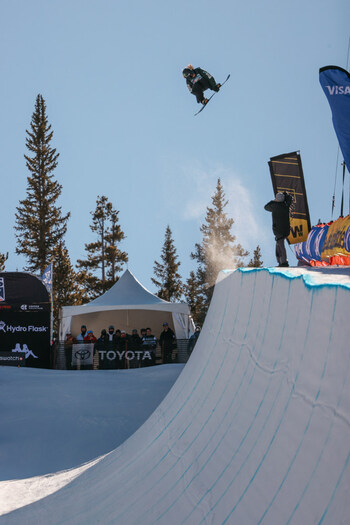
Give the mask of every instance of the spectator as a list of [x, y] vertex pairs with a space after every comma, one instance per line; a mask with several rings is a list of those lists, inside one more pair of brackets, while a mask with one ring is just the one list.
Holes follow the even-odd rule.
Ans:
[[[120, 358], [121, 337], [121, 332], [118, 328], [115, 332], [115, 349], [116, 355], [115, 364], [115, 368], [119, 369], [122, 368], [122, 363], [123, 359]], [[119, 355], [118, 353], [119, 351]]]
[[107, 337], [108, 335], [108, 341], [111, 342], [115, 340], [115, 336], [114, 327], [115, 326], [111, 325], [108, 328], [108, 332]]
[[189, 340], [188, 345], [187, 352], [190, 356], [195, 346], [199, 336], [201, 330], [199, 326], [196, 326], [195, 331], [191, 336]]
[[142, 339], [142, 346], [144, 353], [142, 362], [142, 366], [146, 367], [151, 366], [156, 364], [156, 353], [157, 339], [151, 332], [151, 328], [146, 328], [146, 335]]
[[126, 358], [126, 354], [129, 349], [129, 336], [126, 332], [126, 331], [122, 330], [120, 339], [119, 343], [119, 347], [120, 357], [119, 356], [120, 362], [120, 368], [122, 369], [129, 368], [128, 366], [128, 362]]
[[[105, 353], [103, 354], [100, 352], [106, 352], [108, 348], [108, 337], [109, 337], [106, 330], [102, 328], [101, 334], [97, 341], [95, 345], [95, 351], [97, 352], [98, 356], [98, 368], [101, 369], [106, 367], [106, 357]], [[103, 356], [103, 361], [102, 358], [102, 354]]]
[[277, 192], [275, 199], [267, 203], [264, 208], [267, 211], [272, 212], [272, 227], [276, 242], [276, 257], [279, 267], [288, 267], [289, 265], [284, 242], [290, 232], [290, 208], [293, 202], [293, 197], [286, 192]]
[[[89, 330], [84, 338], [83, 343], [86, 344], [92, 344], [94, 345], [97, 341], [97, 339], [94, 335], [92, 330]], [[81, 364], [81, 367], [87, 369], [91, 369], [93, 368], [93, 364], [85, 364], [85, 363], [84, 359]], [[93, 357], [94, 349], [96, 347], [93, 346], [92, 359], [93, 361]]]
[[138, 334], [137, 329], [133, 329], [131, 335], [129, 339], [129, 348], [134, 354], [134, 358], [131, 360], [129, 360], [129, 368], [138, 368], [141, 366], [142, 350], [142, 340], [140, 336]]
[[110, 325], [108, 328], [107, 338], [106, 345], [106, 354], [104, 354], [103, 365], [103, 369], [113, 369], [117, 368], [118, 357], [116, 353], [117, 349], [117, 336], [114, 330], [114, 326]]
[[83, 341], [87, 334], [87, 330], [86, 325], [82, 325], [81, 328], [81, 333], [77, 336], [76, 341], [79, 342], [83, 342]]
[[97, 342], [97, 338], [94, 335], [92, 330], [89, 330], [83, 340], [84, 343], [95, 343]]
[[159, 341], [162, 353], [162, 357], [163, 363], [172, 363], [172, 355], [173, 351], [176, 346], [176, 339], [173, 330], [169, 327], [167, 322], [163, 322], [163, 330], [160, 336]]
[[101, 332], [101, 334], [99, 338], [98, 337], [98, 341], [105, 343], [108, 341], [108, 335], [106, 329], [102, 329]]
[[70, 330], [66, 335], [65, 344], [64, 342], [65, 355], [66, 369], [71, 371], [72, 365], [71, 366], [72, 361], [72, 347], [74, 343], [74, 339], [72, 336]]

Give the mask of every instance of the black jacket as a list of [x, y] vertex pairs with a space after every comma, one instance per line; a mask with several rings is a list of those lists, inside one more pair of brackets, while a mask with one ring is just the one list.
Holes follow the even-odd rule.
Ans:
[[279, 202], [272, 200], [265, 205], [264, 209], [267, 211], [272, 212], [272, 221], [273, 223], [272, 228], [276, 239], [281, 238], [285, 238], [289, 236], [290, 230], [289, 205], [284, 202]]
[[142, 341], [141, 337], [137, 334], [132, 334], [129, 339], [129, 349], [133, 351], [137, 351], [141, 349], [142, 345]]
[[163, 330], [160, 336], [159, 341], [161, 348], [168, 349], [172, 349], [174, 344], [176, 340], [175, 335], [171, 328], [168, 328], [168, 330]]
[[204, 70], [200, 68], [194, 68], [195, 77], [187, 77], [186, 82], [187, 86], [191, 93], [195, 93], [201, 91], [203, 91], [209, 88], [215, 91], [219, 91], [217, 84], [213, 76]]

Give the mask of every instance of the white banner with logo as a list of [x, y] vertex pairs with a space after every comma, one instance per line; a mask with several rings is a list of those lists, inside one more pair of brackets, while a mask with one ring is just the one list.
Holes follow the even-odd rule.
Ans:
[[79, 343], [72, 345], [72, 366], [89, 366], [93, 364], [93, 360], [94, 344], [92, 343]]

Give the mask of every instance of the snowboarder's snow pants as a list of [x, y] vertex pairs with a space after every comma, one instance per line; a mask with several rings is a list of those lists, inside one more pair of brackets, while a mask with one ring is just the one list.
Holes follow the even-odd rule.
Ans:
[[197, 103], [201, 103], [204, 97], [204, 91], [210, 88], [210, 84], [203, 78], [193, 86], [192, 94], [196, 96]]

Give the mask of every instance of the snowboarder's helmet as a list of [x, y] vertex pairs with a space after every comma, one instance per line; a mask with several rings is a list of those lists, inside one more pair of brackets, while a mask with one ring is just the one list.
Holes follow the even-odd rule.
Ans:
[[186, 78], [190, 76], [191, 76], [191, 75], [193, 71], [187, 67], [188, 68], [184, 68], [182, 72], [184, 78]]
[[284, 193], [280, 192], [279, 191], [276, 195], [275, 200], [278, 202], [283, 202], [285, 200], [285, 196]]

